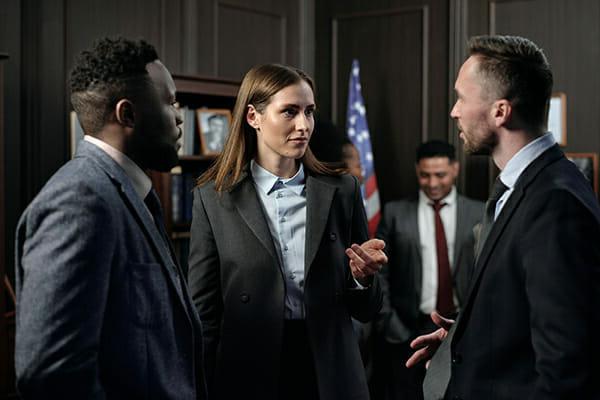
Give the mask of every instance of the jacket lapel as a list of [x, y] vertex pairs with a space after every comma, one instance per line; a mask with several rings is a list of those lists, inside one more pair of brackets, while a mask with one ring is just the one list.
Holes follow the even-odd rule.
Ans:
[[256, 237], [268, 252], [279, 265], [279, 259], [276, 254], [275, 248], [271, 234], [255, 187], [251, 178], [247, 176], [242, 178], [238, 184], [233, 188], [229, 194], [231, 200], [241, 217]]
[[174, 263], [175, 261], [170, 253], [169, 244], [164, 242], [145, 205], [136, 192], [130, 179], [122, 168], [107, 154], [103, 150], [92, 144], [83, 141], [79, 146], [77, 155], [93, 158], [97, 163], [111, 179], [120, 193], [124, 202], [140, 225], [148, 238], [151, 245], [156, 251], [160, 258], [162, 266], [170, 284], [178, 295], [187, 312], [186, 302], [182, 293], [182, 281], [177, 278], [171, 271], [178, 268]]
[[408, 210], [408, 218], [405, 219], [407, 225], [406, 229], [410, 237], [414, 238], [414, 247], [415, 245], [414, 253], [417, 258], [417, 264], [407, 263], [413, 270], [414, 286], [416, 289], [416, 295], [419, 300], [421, 297], [423, 268], [422, 268], [421, 245], [419, 228], [418, 223], [418, 200], [411, 201], [407, 204]]
[[459, 266], [457, 262], [458, 260], [462, 245], [465, 241], [467, 236], [471, 234], [471, 229], [464, 229], [463, 223], [464, 224], [467, 213], [464, 202], [461, 195], [457, 195], [457, 208], [455, 236], [454, 248], [453, 263], [452, 262], [453, 269], [452, 274], [456, 275]]
[[305, 251], [305, 277], [307, 277], [312, 263], [319, 248], [325, 227], [327, 223], [332, 201], [336, 191], [335, 187], [320, 180], [319, 178], [307, 175], [306, 182], [306, 203], [307, 205]]

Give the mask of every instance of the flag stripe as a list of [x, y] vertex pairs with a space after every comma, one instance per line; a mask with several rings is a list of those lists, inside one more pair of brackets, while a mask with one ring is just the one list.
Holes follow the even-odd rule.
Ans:
[[358, 60], [353, 60], [349, 83], [349, 92], [347, 114], [347, 132], [349, 137], [359, 152], [363, 171], [364, 183], [361, 189], [368, 221], [369, 236], [374, 237], [380, 217], [380, 202], [374, 166], [373, 156], [365, 108], [360, 81], [360, 69]]

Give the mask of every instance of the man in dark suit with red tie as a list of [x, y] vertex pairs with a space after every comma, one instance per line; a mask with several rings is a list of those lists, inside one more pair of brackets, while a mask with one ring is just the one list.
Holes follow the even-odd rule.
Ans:
[[420, 189], [417, 198], [390, 202], [385, 205], [382, 219], [378, 228], [378, 237], [385, 240], [389, 262], [382, 270], [380, 275], [384, 297], [384, 304], [378, 320], [379, 335], [375, 379], [381, 384], [375, 383], [376, 390], [382, 390], [386, 393], [379, 396], [387, 399], [412, 400], [422, 399], [422, 383], [425, 372], [424, 368], [410, 370], [406, 368], [405, 363], [411, 352], [409, 342], [417, 336], [433, 329], [430, 312], [437, 311], [448, 317], [454, 317], [465, 297], [472, 270], [474, 251], [474, 226], [479, 223], [483, 214], [483, 203], [459, 195], [454, 185], [459, 169], [454, 147], [447, 142], [432, 140], [420, 145], [416, 153], [416, 174]]
[[417, 338], [411, 345], [417, 350], [408, 362], [409, 367], [435, 354], [431, 360], [423, 388], [426, 400], [451, 399], [477, 399], [496, 400], [533, 399], [537, 400], [568, 399], [599, 399], [600, 366], [597, 360], [600, 348], [597, 336], [600, 324], [600, 208], [589, 184], [573, 163], [567, 160], [550, 133], [543, 132], [554, 78], [542, 50], [528, 39], [508, 36], [485, 36], [473, 38], [470, 43], [470, 56], [461, 68], [455, 86], [457, 101], [450, 115], [457, 121], [466, 150], [472, 153], [489, 154], [501, 171], [486, 207], [475, 269], [469, 294], [456, 323], [434, 316], [441, 329], [431, 334]]

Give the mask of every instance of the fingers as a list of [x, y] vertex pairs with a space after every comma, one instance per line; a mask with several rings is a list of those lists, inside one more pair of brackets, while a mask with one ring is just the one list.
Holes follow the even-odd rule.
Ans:
[[350, 263], [351, 272], [353, 276], [355, 279], [359, 279], [367, 277], [367, 274], [362, 271], [360, 267], [358, 262], [354, 261], [351, 259], [349, 265]]
[[367, 253], [365, 253], [357, 244], [353, 244], [351, 248], [346, 250], [346, 254], [350, 260], [350, 266], [353, 273], [355, 277], [362, 277], [372, 275], [380, 270], [381, 266], [376, 260]]
[[374, 239], [376, 238], [365, 241], [362, 246], [368, 248], [375, 250], [383, 250], [385, 247], [385, 241], [384, 241], [380, 239]]
[[441, 328], [429, 334], [419, 336], [410, 343], [410, 348], [417, 349], [428, 346], [438, 344], [442, 341], [445, 336], [444, 328]]
[[417, 349], [407, 361], [405, 365], [409, 368], [425, 360], [431, 359], [447, 334], [447, 330], [441, 328], [430, 334], [420, 336], [416, 338], [410, 343], [410, 348]]
[[450, 330], [451, 326], [455, 323], [455, 320], [450, 319], [442, 317], [437, 311], [433, 311], [430, 315], [432, 320], [436, 325], [437, 326], [446, 330], [446, 331]]
[[428, 346], [419, 350], [412, 354], [410, 358], [407, 360], [405, 364], [407, 368], [410, 368], [416, 365], [424, 360], [429, 360], [431, 357]]
[[363, 278], [374, 274], [380, 270], [383, 264], [387, 263], [387, 257], [383, 251], [385, 247], [385, 241], [378, 239], [372, 239], [365, 242], [361, 245], [354, 244], [348, 249], [345, 252], [350, 260], [350, 266], [353, 276], [357, 279]]

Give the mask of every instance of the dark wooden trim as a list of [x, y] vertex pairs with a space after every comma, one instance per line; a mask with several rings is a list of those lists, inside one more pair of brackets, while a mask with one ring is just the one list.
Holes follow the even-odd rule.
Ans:
[[175, 74], [173, 77], [178, 92], [230, 97], [236, 97], [238, 92], [240, 83], [236, 81], [232, 80], [195, 76], [190, 76]]
[[337, 120], [338, 108], [338, 100], [337, 96], [339, 67], [337, 62], [338, 50], [338, 25], [340, 20], [380, 17], [420, 12], [422, 16], [422, 83], [422, 103], [421, 140], [426, 141], [428, 134], [429, 97], [429, 5], [423, 5], [388, 9], [390, 10], [378, 10], [366, 12], [361, 12], [337, 15], [332, 18], [331, 51], [332, 60], [331, 65], [331, 116], [334, 123], [339, 124]]
[[6, 314], [6, 300], [8, 292], [4, 283], [7, 279], [5, 276], [7, 268], [5, 264], [6, 260], [5, 245], [6, 241], [5, 210], [5, 182], [4, 135], [3, 125], [4, 117], [4, 103], [3, 99], [4, 89], [4, 80], [3, 61], [9, 57], [5, 54], [0, 52], [0, 281], [0, 379], [0, 394], [3, 398], [8, 395], [9, 366], [12, 360], [10, 358], [8, 330], [8, 317]]

